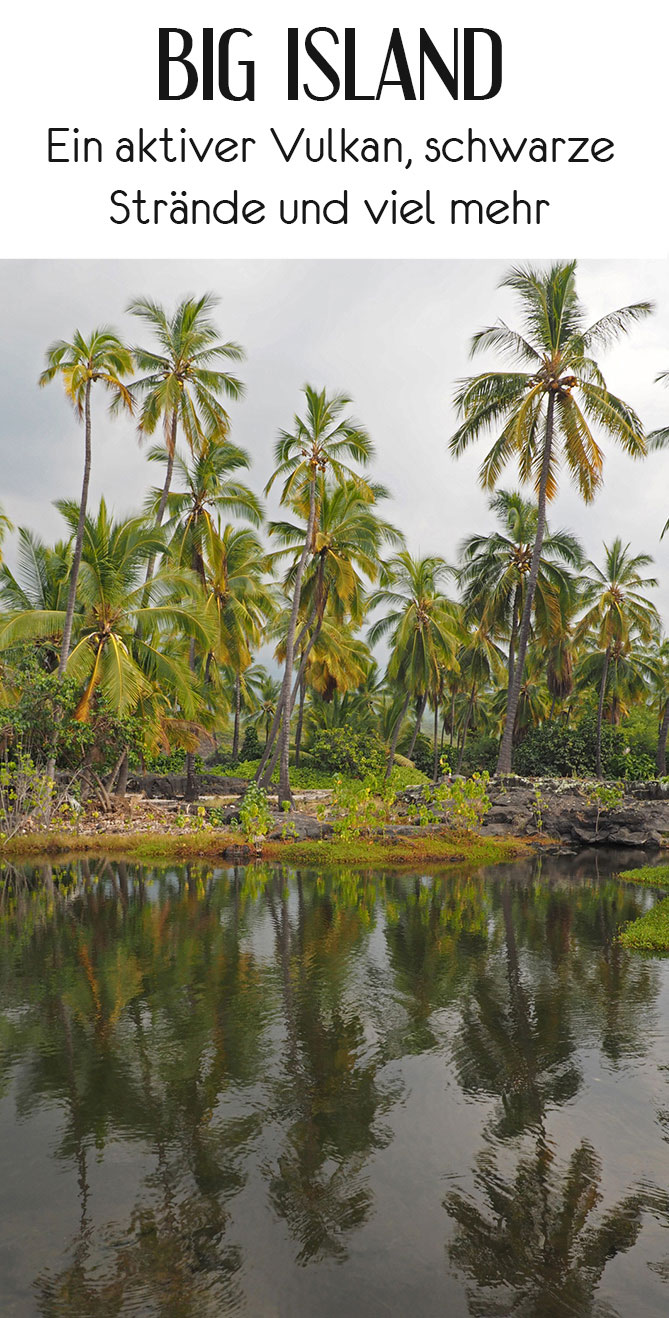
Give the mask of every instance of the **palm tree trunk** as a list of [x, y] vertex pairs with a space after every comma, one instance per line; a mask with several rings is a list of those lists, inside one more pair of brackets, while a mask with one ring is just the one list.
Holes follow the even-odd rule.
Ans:
[[410, 745], [407, 754], [407, 759], [412, 759], [418, 734], [420, 729], [427, 699], [427, 694], [423, 694], [419, 699], [419, 704], [416, 721]]
[[464, 756], [467, 734], [474, 703], [476, 687], [476, 683], [473, 682], [462, 733], [462, 738], [461, 742], [457, 768], [457, 774], [461, 773]]
[[666, 752], [667, 738], [669, 731], [669, 698], [665, 705], [663, 717], [660, 729], [659, 736], [656, 760], [656, 771], [658, 776], [664, 776], [666, 773]]
[[[188, 751], [186, 755], [186, 775], [185, 800], [192, 801], [196, 799], [197, 793], [194, 770], [194, 752]], [[189, 644], [189, 668], [192, 674], [195, 675], [195, 641], [192, 637]]]
[[603, 713], [610, 654], [610, 648], [607, 647], [604, 658], [604, 662], [600, 687], [598, 707], [597, 724], [596, 763], [596, 776], [601, 779], [601, 751], [602, 733]]
[[438, 779], [439, 759], [438, 734], [438, 728], [439, 710], [440, 706], [438, 697], [435, 695], [433, 731], [433, 781], [436, 783]]
[[128, 750], [126, 748], [121, 759], [118, 771], [115, 794], [121, 797], [125, 797], [127, 789], [128, 771]]
[[[172, 416], [169, 441], [167, 445], [167, 453], [168, 457], [164, 485], [162, 490], [158, 509], [156, 514], [155, 527], [161, 527], [171, 485], [176, 447], [178, 423], [178, 413], [175, 407]], [[155, 565], [155, 556], [151, 556], [148, 563], [145, 580], [147, 584], [152, 578]], [[142, 605], [146, 607], [146, 599]]]
[[291, 696], [295, 639], [301, 594], [302, 582], [308, 557], [311, 552], [316, 500], [316, 473], [313, 469], [309, 490], [309, 511], [305, 541], [296, 573], [293, 600], [286, 644], [285, 664], [282, 691], [284, 705], [282, 726], [280, 736], [280, 760], [278, 800], [280, 807], [286, 800], [290, 803], [292, 799], [290, 785], [289, 762], [290, 726], [291, 716]]
[[[323, 620], [321, 616], [302, 654], [300, 666], [294, 683], [291, 696], [290, 713], [289, 717], [292, 717], [298, 694], [305, 676], [308, 658], [320, 634]], [[271, 780], [280, 752], [280, 743], [276, 743], [271, 758], [266, 766], [260, 784], [266, 787]]]
[[81, 562], [84, 530], [91, 466], [91, 393], [92, 381], [90, 377], [86, 383], [84, 409], [85, 453], [84, 470], [77, 528], [72, 566], [70, 576], [69, 586], [58, 671], [58, 678], [62, 679], [69, 654], [78, 577]]
[[520, 630], [517, 658], [514, 667], [513, 683], [509, 690], [505, 723], [496, 770], [497, 775], [511, 773], [513, 741], [517, 711], [523, 677], [526, 653], [529, 640], [533, 607], [538, 577], [546, 520], [547, 485], [551, 461], [554, 420], [555, 394], [551, 392], [548, 399], [544, 446], [539, 488], [536, 535], [528, 577]]
[[510, 692], [513, 683], [515, 660], [515, 650], [518, 626], [518, 617], [520, 594], [520, 585], [516, 585], [514, 593], [512, 613], [512, 624], [509, 645], [508, 668], [508, 688]]
[[299, 766], [300, 751], [303, 727], [304, 709], [306, 690], [306, 675], [303, 673], [299, 681], [299, 709], [295, 743], [295, 766]]
[[[62, 680], [69, 655], [78, 578], [82, 554], [83, 540], [90, 476], [92, 451], [91, 442], [91, 396], [92, 380], [89, 376], [86, 385], [84, 403], [84, 422], [85, 452], [84, 469], [74, 552], [70, 576], [61, 648], [57, 672], [58, 681]], [[46, 776], [49, 784], [53, 784], [55, 775], [56, 746], [60, 716], [55, 717], [51, 743], [51, 751], [46, 769]], [[51, 812], [50, 805], [47, 809], [47, 822], [50, 821]]]
[[407, 692], [402, 708], [395, 725], [393, 732], [389, 754], [388, 764], [386, 769], [385, 778], [388, 779], [392, 772], [396, 750], [402, 724], [406, 715], [411, 696], [411, 692]]
[[235, 710], [232, 752], [233, 760], [237, 761], [239, 752], [239, 734], [240, 720], [241, 698], [241, 685], [239, 673], [235, 673]]
[[456, 699], [454, 687], [451, 694], [450, 711], [450, 735], [449, 742], [451, 749], [453, 746], [454, 733], [455, 725], [455, 703]]
[[[255, 775], [255, 781], [262, 784], [266, 777], [265, 771], [268, 760], [273, 748], [279, 729], [283, 711], [283, 685], [272, 720], [267, 720], [265, 731], [265, 743], [259, 766]], [[317, 604], [314, 604], [307, 620], [304, 624], [295, 642], [295, 647], [299, 648], [316, 616]]]

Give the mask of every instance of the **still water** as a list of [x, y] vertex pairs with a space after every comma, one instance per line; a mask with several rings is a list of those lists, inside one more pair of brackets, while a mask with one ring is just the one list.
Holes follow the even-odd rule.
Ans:
[[525, 1318], [602, 1315], [642, 1318], [669, 1313], [669, 963], [625, 952], [614, 941], [616, 929], [654, 899], [615, 878], [613, 859], [584, 857], [456, 874], [287, 870], [259, 865], [245, 869], [87, 862], [0, 872], [0, 1315], [109, 1318], [113, 1316], [400, 1316], [521, 1315]]

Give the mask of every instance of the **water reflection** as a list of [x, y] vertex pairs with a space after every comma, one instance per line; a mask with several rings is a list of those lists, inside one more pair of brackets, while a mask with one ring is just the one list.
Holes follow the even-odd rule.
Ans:
[[0, 881], [0, 1205], [8, 1245], [0, 1247], [0, 1312], [22, 1315], [165, 1314], [404, 1313], [403, 1285], [417, 1313], [547, 1315], [613, 1313], [627, 1276], [639, 1315], [665, 1312], [668, 1150], [666, 1044], [659, 1020], [669, 1003], [668, 964], [628, 955], [614, 940], [619, 923], [639, 913], [650, 894], [622, 885], [598, 856], [599, 874], [581, 858], [575, 878], [563, 861], [444, 876], [351, 871], [295, 872], [264, 866], [222, 870], [203, 865], [145, 868], [108, 861], [5, 870]]

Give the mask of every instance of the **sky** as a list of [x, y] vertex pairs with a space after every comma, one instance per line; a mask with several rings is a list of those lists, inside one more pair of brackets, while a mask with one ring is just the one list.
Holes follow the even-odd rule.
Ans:
[[[457, 460], [450, 456], [447, 442], [457, 423], [452, 403], [455, 381], [487, 365], [499, 365], [493, 357], [468, 361], [471, 333], [500, 317], [517, 324], [513, 294], [497, 287], [509, 263], [493, 261], [12, 261], [0, 262], [1, 376], [0, 503], [15, 524], [29, 526], [47, 540], [64, 533], [53, 499], [80, 496], [84, 436], [57, 382], [41, 390], [36, 385], [49, 343], [107, 323], [132, 342], [147, 342], [145, 327], [124, 311], [131, 296], [150, 296], [171, 308], [183, 295], [212, 291], [221, 298], [216, 314], [222, 337], [242, 343], [248, 358], [236, 370], [246, 385], [246, 399], [229, 405], [233, 439], [251, 455], [250, 483], [260, 491], [271, 473], [277, 429], [290, 427], [304, 383], [344, 392], [353, 399], [352, 412], [370, 433], [377, 449], [373, 473], [392, 493], [384, 514], [403, 530], [413, 554], [436, 553], [453, 562], [463, 536], [493, 528], [493, 518], [477, 478], [486, 440]], [[579, 534], [588, 556], [600, 562], [603, 545], [619, 534], [636, 551], [652, 553], [660, 586], [653, 596], [669, 629], [669, 535], [660, 543], [661, 530], [669, 516], [669, 450], [635, 463], [607, 441], [604, 485], [593, 504], [585, 507], [564, 471], [548, 518], [553, 528], [567, 527]], [[578, 289], [590, 320], [628, 302], [653, 299], [658, 309], [615, 348], [599, 355], [607, 385], [636, 408], [647, 430], [669, 423], [669, 391], [654, 379], [669, 368], [669, 264], [653, 261], [578, 263]], [[102, 491], [118, 516], [139, 509], [158, 469], [147, 462], [131, 419], [108, 417], [103, 390], [98, 390], [93, 405], [93, 460], [90, 505], [95, 506]], [[501, 481], [502, 488], [517, 488], [517, 474], [510, 467]], [[13, 562], [11, 538], [5, 556]]]

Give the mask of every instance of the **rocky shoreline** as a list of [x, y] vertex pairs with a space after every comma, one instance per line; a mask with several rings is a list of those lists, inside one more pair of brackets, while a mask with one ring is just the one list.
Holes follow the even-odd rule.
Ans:
[[[669, 783], [657, 780], [644, 783], [621, 784], [563, 779], [526, 779], [513, 777], [491, 780], [488, 787], [490, 808], [479, 831], [482, 837], [551, 839], [567, 848], [612, 847], [653, 851], [669, 845]], [[274, 810], [274, 824], [267, 837], [271, 840], [323, 840], [332, 836], [332, 825], [316, 815], [316, 808], [328, 798], [328, 792], [315, 790], [297, 793], [297, 808], [287, 814]], [[400, 822], [385, 826], [380, 835], [387, 841], [438, 834], [449, 821], [448, 807], [440, 821], [422, 826], [411, 819], [412, 809], [430, 796], [430, 787], [411, 787], [397, 794]], [[129, 787], [151, 801], [167, 803], [183, 800], [186, 787], [185, 777], [147, 775], [130, 780]], [[203, 774], [197, 777], [198, 797], [216, 796], [241, 797], [249, 785], [245, 779]], [[226, 823], [237, 818], [237, 804], [232, 800], [226, 811]]]

